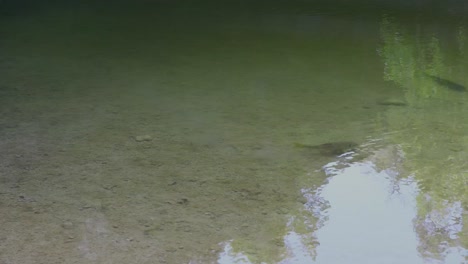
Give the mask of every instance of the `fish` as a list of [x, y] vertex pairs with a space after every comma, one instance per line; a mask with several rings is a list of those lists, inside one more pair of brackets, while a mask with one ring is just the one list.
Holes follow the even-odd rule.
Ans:
[[330, 142], [317, 145], [310, 145], [299, 143], [294, 143], [295, 147], [308, 150], [313, 150], [315, 154], [316, 153], [321, 155], [322, 156], [330, 157], [339, 156], [345, 153], [349, 152], [354, 151], [357, 149], [358, 145], [357, 143], [350, 141], [339, 141], [337, 142]]
[[377, 104], [385, 106], [408, 106], [408, 104], [406, 102], [393, 100], [384, 100], [386, 101], [381, 101], [377, 102]]
[[466, 87], [458, 83], [436, 76], [435, 76], [428, 74], [424, 74], [431, 79], [439, 85], [451, 90], [459, 92], [466, 92]]

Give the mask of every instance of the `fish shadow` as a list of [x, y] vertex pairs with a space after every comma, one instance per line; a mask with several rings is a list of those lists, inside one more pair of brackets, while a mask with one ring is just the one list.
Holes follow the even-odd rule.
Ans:
[[424, 74], [425, 76], [429, 78], [436, 83], [441, 86], [453, 91], [462, 92], [466, 92], [467, 88], [464, 86], [458, 83], [456, 83], [447, 79], [446, 79], [436, 76], [428, 74]]

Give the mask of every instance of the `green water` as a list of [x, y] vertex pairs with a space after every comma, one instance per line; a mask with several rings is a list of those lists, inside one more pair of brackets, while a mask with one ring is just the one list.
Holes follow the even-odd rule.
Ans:
[[[467, 86], [467, 23], [463, 6], [413, 3], [387, 4], [362, 0], [351, 5], [339, 0], [325, 3], [302, 1], [283, 3], [258, 2], [116, 1], [111, 4], [71, 1], [55, 4], [0, 1], [0, 224], [0, 263], [233, 263], [236, 255], [239, 263], [433, 263], [459, 263], [467, 258], [468, 234], [466, 227], [468, 168], [468, 93], [458, 88]], [[333, 157], [295, 147], [299, 145], [316, 146], [332, 142], [351, 142], [359, 146], [355, 154]], [[386, 203], [365, 204], [399, 192], [409, 200], [400, 211]], [[346, 245], [353, 230], [362, 235], [359, 249]], [[379, 231], [393, 228], [406, 231], [388, 237]], [[412, 250], [399, 253], [391, 250], [396, 244]], [[302, 247], [289, 243], [301, 235]], [[426, 76], [437, 76], [445, 81], [437, 82]], [[382, 227], [365, 229], [378, 221]], [[337, 197], [350, 201], [343, 207]], [[299, 257], [301, 253], [310, 257], [307, 261]], [[354, 175], [368, 175], [367, 181]], [[363, 216], [354, 220], [355, 211]], [[373, 214], [389, 219], [387, 223]]]

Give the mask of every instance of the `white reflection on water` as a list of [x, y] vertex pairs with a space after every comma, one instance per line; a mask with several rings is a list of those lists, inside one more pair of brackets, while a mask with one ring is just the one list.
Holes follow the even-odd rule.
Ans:
[[[468, 251], [462, 247], [452, 246], [442, 243], [439, 248], [443, 254], [432, 258], [430, 253], [422, 250], [425, 256], [421, 256], [421, 247], [425, 246], [421, 239], [421, 234], [415, 231], [415, 225], [422, 225], [424, 232], [431, 237], [431, 226], [437, 225], [437, 230], [445, 230], [448, 234], [450, 239], [458, 239], [458, 234], [462, 229], [461, 221], [453, 221], [461, 219], [463, 211], [459, 202], [445, 205], [443, 213], [434, 209], [427, 214], [422, 223], [418, 222], [416, 197], [421, 194], [417, 182], [413, 179], [396, 180], [397, 171], [390, 169], [378, 171], [374, 163], [370, 161], [348, 163], [352, 157], [348, 155], [337, 161], [327, 164], [323, 168], [330, 179], [326, 184], [315, 190], [303, 189], [303, 195], [307, 198], [306, 209], [312, 212], [318, 220], [312, 229], [314, 233], [300, 234], [292, 229], [293, 216], [288, 224], [290, 231], [284, 238], [287, 254], [280, 263], [284, 264], [301, 263], [309, 263], [330, 264], [353, 263], [365, 264], [408, 263], [414, 264], [423, 263], [446, 263], [450, 264], [467, 263], [464, 259], [468, 255]], [[228, 242], [219, 258], [217, 263], [251, 263], [246, 255], [232, 252], [232, 248]], [[314, 247], [303, 242], [309, 241], [312, 236], [317, 241]]]
[[336, 174], [321, 191], [320, 196], [330, 203], [330, 208], [325, 213], [329, 219], [323, 227], [316, 231], [316, 235], [321, 244], [317, 249], [317, 256], [316, 263], [423, 263], [417, 252], [418, 239], [413, 229], [412, 221], [416, 215], [416, 204], [417, 186], [413, 181], [399, 186], [399, 192], [391, 192], [393, 185], [390, 181], [391, 171], [385, 171], [377, 172], [371, 162], [352, 163], [350, 166], [340, 170], [335, 169], [334, 164], [330, 164], [325, 167], [326, 172]]
[[223, 252], [220, 255], [218, 259], [218, 263], [221, 264], [229, 264], [233, 263], [240, 264], [249, 264], [251, 263], [248, 258], [248, 257], [241, 253], [234, 253], [231, 244], [232, 241], [230, 241], [224, 244]]

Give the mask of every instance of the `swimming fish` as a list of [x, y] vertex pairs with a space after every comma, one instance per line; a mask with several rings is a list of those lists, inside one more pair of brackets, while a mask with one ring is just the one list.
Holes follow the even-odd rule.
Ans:
[[408, 106], [408, 104], [407, 103], [403, 101], [391, 100], [386, 100], [377, 102], [379, 105], [388, 106]]
[[358, 146], [358, 144], [354, 142], [348, 141], [342, 141], [338, 142], [332, 142], [316, 145], [308, 145], [299, 143], [295, 143], [295, 147], [312, 150], [323, 156], [331, 157], [332, 156], [339, 156], [345, 153], [356, 150]]
[[428, 77], [441, 86], [445, 87], [451, 90], [459, 92], [466, 92], [466, 87], [462, 85], [449, 80], [445, 79], [435, 76], [427, 74], [424, 74]]

